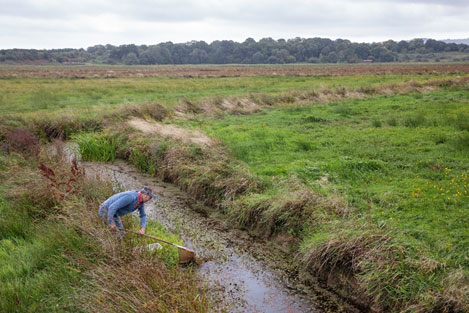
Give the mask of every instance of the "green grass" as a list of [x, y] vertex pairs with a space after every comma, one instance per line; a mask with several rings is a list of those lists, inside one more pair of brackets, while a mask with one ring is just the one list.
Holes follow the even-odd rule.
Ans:
[[80, 133], [73, 136], [72, 139], [78, 143], [81, 155], [83, 159], [90, 161], [101, 161], [105, 162], [114, 161], [116, 158], [116, 153], [117, 143], [115, 139], [109, 138], [105, 135], [100, 133]]
[[[415, 238], [429, 246], [438, 259], [444, 259], [454, 266], [465, 264], [467, 260], [462, 251], [468, 251], [469, 183], [467, 179], [469, 166], [468, 133], [464, 128], [469, 117], [469, 91], [462, 88], [454, 91], [445, 90], [431, 93], [389, 97], [379, 97], [362, 101], [356, 100], [342, 103], [308, 107], [266, 110], [262, 113], [250, 116], [234, 116], [221, 120], [205, 120], [198, 125], [192, 122], [193, 127], [200, 127], [210, 135], [221, 138], [230, 149], [235, 157], [247, 163], [251, 171], [264, 178], [267, 184], [275, 177], [297, 177], [304, 183], [327, 194], [329, 190], [316, 184], [321, 177], [328, 177], [329, 186], [334, 185], [337, 191], [345, 197], [351, 205], [372, 218], [375, 223], [383, 223], [399, 229], [407, 236]], [[390, 119], [395, 121], [389, 124], [385, 121]]]
[[[448, 278], [460, 270], [466, 278], [469, 270], [467, 255], [469, 248], [469, 133], [466, 128], [469, 117], [469, 89], [463, 87], [422, 94], [386, 96], [321, 105], [271, 109], [264, 109], [261, 113], [248, 116], [231, 116], [221, 120], [204, 120], [197, 122], [180, 122], [187, 127], [200, 128], [210, 135], [221, 139], [236, 158], [245, 162], [253, 172], [262, 178], [268, 188], [263, 195], [246, 197], [234, 213], [237, 219], [246, 219], [246, 207], [261, 208], [267, 203], [266, 216], [275, 208], [275, 204], [268, 205], [269, 198], [280, 202], [285, 191], [284, 181], [298, 181], [328, 198], [343, 198], [350, 206], [351, 213], [343, 217], [323, 211], [314, 212], [304, 221], [302, 251], [306, 254], [305, 262], [320, 263], [315, 267], [318, 271], [325, 264], [356, 266], [357, 277], [366, 287], [365, 292], [385, 307], [397, 309], [412, 303], [437, 307], [439, 302], [431, 300], [432, 290], [443, 294], [462, 282]], [[290, 212], [280, 211], [282, 218], [294, 219]], [[392, 238], [381, 243], [377, 238]], [[255, 203], [257, 198], [264, 199], [261, 204]], [[368, 251], [366, 258], [358, 251]]]
[[[0, 312], [84, 312], [77, 301], [81, 293], [85, 293], [88, 289], [86, 277], [83, 273], [84, 268], [74, 261], [80, 258], [84, 260], [88, 259], [87, 254], [93, 255], [95, 247], [89, 240], [61, 222], [47, 216], [51, 211], [48, 207], [51, 203], [37, 195], [25, 194], [15, 188], [29, 182], [32, 176], [26, 178], [24, 170], [29, 164], [24, 159], [13, 156], [6, 156], [2, 154], [0, 158], [1, 177], [0, 192], [0, 261]], [[12, 188], [16, 190], [15, 197], [6, 197], [6, 193], [11, 193]], [[5, 173], [11, 172], [12, 168], [16, 169], [14, 176], [5, 177]]]
[[[305, 255], [305, 262], [320, 271], [324, 264], [334, 267], [353, 266], [368, 295], [385, 307], [396, 310], [412, 303], [436, 307], [438, 302], [431, 297], [432, 290], [443, 294], [462, 282], [446, 278], [461, 270], [465, 278], [469, 270], [467, 255], [469, 248], [469, 152], [467, 122], [469, 115], [469, 89], [462, 88], [425, 93], [387, 97], [386, 96], [321, 105], [271, 109], [249, 116], [231, 116], [221, 120], [206, 120], [195, 122], [180, 122], [187, 127], [200, 128], [210, 135], [221, 139], [236, 158], [245, 162], [253, 173], [261, 177], [268, 188], [264, 193], [267, 197], [251, 195], [245, 198], [232, 214], [242, 224], [254, 212], [265, 209], [264, 218], [277, 213], [276, 223], [295, 219], [291, 212], [276, 208], [276, 203], [269, 204], [269, 198], [280, 202], [285, 192], [284, 182], [298, 182], [317, 192], [327, 199], [342, 198], [348, 203], [350, 212], [343, 217], [327, 210], [313, 212], [302, 222], [303, 230], [287, 229], [303, 237], [302, 250]], [[294, 202], [295, 194], [285, 193]], [[267, 199], [257, 203], [257, 198]]]
[[[183, 245], [182, 241], [177, 235], [168, 233], [165, 227], [156, 221], [151, 220], [147, 222], [146, 233], [148, 235], [174, 243], [174, 244]], [[151, 255], [155, 255], [159, 257], [165, 264], [171, 267], [176, 266], [179, 262], [178, 248], [161, 242], [162, 248], [158, 250], [154, 250], [149, 252]], [[157, 243], [159, 242], [149, 238], [142, 238], [140, 237], [137, 241], [137, 245], [142, 247], [149, 244]], [[134, 217], [133, 224], [136, 226], [132, 229], [138, 229], [139, 221], [138, 217], [132, 216]]]
[[80, 288], [86, 288], [83, 284], [86, 279], [82, 272], [82, 268], [65, 255], [70, 254], [82, 255], [90, 250], [88, 242], [73, 230], [69, 229], [58, 223], [50, 222], [43, 222], [35, 224], [27, 213], [3, 199], [0, 203], [0, 212], [2, 216], [0, 223], [0, 291], [0, 312], [83, 312], [76, 302]]
[[278, 76], [272, 77], [255, 76], [245, 77], [207, 78], [170, 78], [166, 77], [144, 78], [86, 79], [0, 79], [0, 115], [11, 114], [21, 114], [25, 116], [36, 116], [44, 114], [59, 116], [65, 114], [80, 114], [80, 116], [94, 117], [101, 112], [106, 112], [122, 106], [137, 103], [159, 102], [167, 104], [174, 104], [185, 98], [193, 101], [208, 97], [246, 96], [252, 93], [262, 93], [273, 95], [294, 90], [309, 90], [313, 89], [342, 87], [359, 88], [364, 86], [371, 88], [387, 83], [400, 83], [410, 81], [424, 82], [434, 78], [448, 78], [454, 75], [370, 75], [348, 76], [304, 77]]

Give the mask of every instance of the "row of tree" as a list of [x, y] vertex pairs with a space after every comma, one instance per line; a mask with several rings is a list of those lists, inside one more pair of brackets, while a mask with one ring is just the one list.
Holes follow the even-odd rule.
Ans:
[[460, 52], [469, 53], [469, 45], [463, 44], [448, 43], [431, 39], [426, 40], [416, 39], [409, 41], [397, 41], [390, 40], [380, 43], [354, 43], [348, 40], [339, 39], [335, 40], [324, 38], [297, 38], [287, 40], [267, 38], [256, 41], [250, 37], [241, 43], [229, 40], [215, 41], [209, 44], [203, 41], [195, 41], [175, 44], [171, 42], [160, 43], [155, 45], [136, 45], [132, 44], [116, 46], [110, 45], [97, 45], [83, 49], [54, 49], [50, 50], [16, 49], [0, 50], [0, 62], [21, 63], [85, 63], [142, 65], [159, 64], [279, 64], [302, 62], [319, 63], [356, 63], [365, 61], [386, 62], [400, 61], [399, 55], [412, 53], [417, 54], [424, 54], [442, 52]]

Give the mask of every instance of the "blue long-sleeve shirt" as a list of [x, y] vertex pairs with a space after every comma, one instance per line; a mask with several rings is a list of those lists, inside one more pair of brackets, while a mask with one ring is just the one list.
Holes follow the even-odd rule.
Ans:
[[122, 216], [129, 213], [133, 212], [138, 209], [139, 210], [140, 222], [142, 227], [146, 227], [146, 216], [143, 201], [140, 205], [136, 206], [138, 202], [138, 191], [136, 190], [118, 193], [112, 196], [105, 201], [102, 205], [107, 208], [107, 214], [108, 224], [112, 226], [113, 222], [114, 216]]

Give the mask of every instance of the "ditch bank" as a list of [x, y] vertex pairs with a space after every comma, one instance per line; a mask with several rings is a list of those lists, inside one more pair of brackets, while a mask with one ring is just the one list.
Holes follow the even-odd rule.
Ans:
[[146, 207], [148, 218], [157, 220], [169, 230], [177, 233], [184, 240], [184, 245], [196, 252], [201, 264], [196, 267], [202, 281], [209, 286], [209, 292], [219, 300], [219, 311], [238, 312], [359, 312], [356, 308], [342, 301], [332, 293], [313, 285], [307, 286], [301, 283], [291, 255], [281, 252], [273, 243], [253, 238], [243, 231], [231, 228], [224, 221], [209, 213], [211, 210], [171, 184], [165, 183], [149, 175], [143, 174], [123, 161], [117, 161], [113, 164], [92, 162], [83, 162], [82, 165], [86, 170], [87, 175], [96, 175], [111, 180], [118, 189], [137, 189], [144, 185], [150, 186], [159, 197], [156, 201], [150, 202]]

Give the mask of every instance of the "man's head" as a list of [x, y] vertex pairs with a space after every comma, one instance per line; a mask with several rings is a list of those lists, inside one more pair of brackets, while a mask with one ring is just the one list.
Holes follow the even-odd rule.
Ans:
[[142, 193], [142, 198], [143, 202], [146, 202], [152, 199], [152, 198], [156, 198], [156, 196], [149, 187], [143, 187], [140, 191], [141, 195]]

